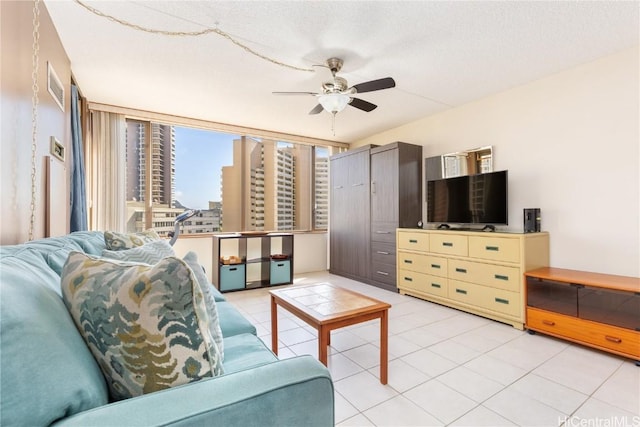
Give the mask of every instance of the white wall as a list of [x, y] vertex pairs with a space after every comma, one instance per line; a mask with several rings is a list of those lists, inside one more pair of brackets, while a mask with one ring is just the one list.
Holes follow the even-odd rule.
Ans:
[[181, 258], [191, 251], [195, 252], [198, 258], [198, 262], [204, 267], [207, 277], [211, 282], [212, 278], [212, 273], [214, 265], [213, 260], [213, 241], [212, 237], [193, 237], [189, 236], [188, 238], [178, 238], [173, 247], [177, 256]]
[[[0, 245], [15, 244], [28, 240], [31, 214], [31, 200], [32, 87], [33, 1], [0, 1], [0, 109], [2, 113], [0, 119], [0, 195], [2, 199], [0, 206]], [[41, 1], [39, 8], [39, 65], [37, 78], [39, 106], [37, 111], [35, 204], [33, 238], [45, 238], [46, 200], [46, 156], [50, 156], [50, 137], [55, 136], [66, 148], [64, 180], [65, 188], [69, 188], [69, 175], [71, 168], [70, 94], [71, 72], [70, 63], [45, 6]], [[65, 111], [61, 110], [47, 90], [47, 65], [49, 61], [65, 89]], [[69, 230], [69, 219], [66, 211], [54, 213], [54, 218], [62, 222], [63, 229]], [[66, 200], [58, 200], [59, 204], [69, 206], [68, 192], [60, 188], [60, 192]]]
[[327, 241], [328, 243], [327, 233], [296, 233], [294, 236], [294, 273], [299, 274], [327, 270], [328, 261], [327, 258]]
[[509, 170], [509, 230], [522, 231], [522, 208], [539, 207], [542, 212], [542, 229], [550, 232], [551, 266], [640, 277], [640, 82], [639, 51], [637, 47], [447, 111], [370, 137], [351, 145], [377, 144], [382, 145], [397, 140], [425, 145], [425, 157], [487, 145], [494, 146], [494, 170]]

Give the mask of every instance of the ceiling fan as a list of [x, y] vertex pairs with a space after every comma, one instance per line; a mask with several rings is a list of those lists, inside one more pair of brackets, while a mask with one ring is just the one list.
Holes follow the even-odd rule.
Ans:
[[317, 97], [319, 103], [308, 114], [319, 114], [323, 109], [334, 115], [342, 110], [348, 105], [366, 112], [369, 112], [377, 108], [377, 105], [361, 99], [353, 97], [357, 94], [386, 89], [395, 87], [395, 81], [390, 77], [365, 82], [349, 87], [346, 79], [336, 76], [343, 66], [343, 60], [338, 58], [331, 58], [326, 61], [326, 65], [330, 70], [334, 80], [322, 84], [322, 92], [273, 92], [273, 94], [282, 95], [312, 95]]

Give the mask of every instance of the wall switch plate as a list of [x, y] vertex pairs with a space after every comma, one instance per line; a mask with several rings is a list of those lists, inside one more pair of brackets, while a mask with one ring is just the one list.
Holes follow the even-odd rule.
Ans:
[[60, 160], [64, 162], [65, 160], [65, 148], [54, 135], [50, 137], [51, 145], [50, 150], [51, 154]]

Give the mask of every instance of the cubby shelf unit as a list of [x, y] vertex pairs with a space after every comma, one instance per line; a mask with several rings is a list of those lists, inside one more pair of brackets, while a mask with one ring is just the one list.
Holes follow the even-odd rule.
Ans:
[[[292, 233], [234, 233], [214, 235], [213, 242], [213, 257], [217, 262], [212, 275], [214, 285], [222, 292], [250, 289], [293, 283], [293, 251], [294, 239]], [[225, 264], [222, 258], [234, 256], [239, 262]]]

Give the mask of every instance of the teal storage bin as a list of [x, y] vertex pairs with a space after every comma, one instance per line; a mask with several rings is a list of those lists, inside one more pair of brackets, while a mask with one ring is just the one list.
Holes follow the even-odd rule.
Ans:
[[282, 284], [291, 282], [290, 260], [272, 260], [270, 263], [270, 285]]
[[219, 291], [226, 291], [244, 289], [246, 284], [245, 268], [245, 264], [236, 264], [234, 265], [224, 265], [220, 266], [220, 274]]

